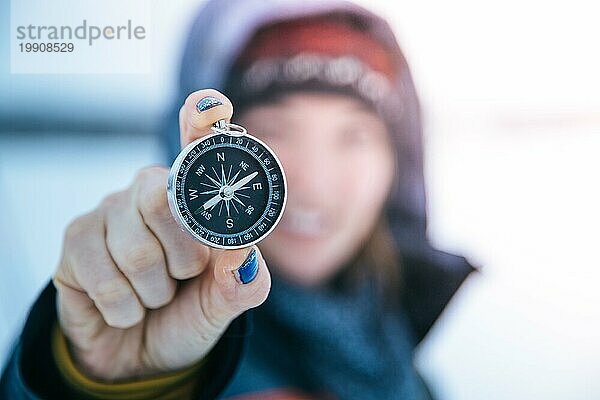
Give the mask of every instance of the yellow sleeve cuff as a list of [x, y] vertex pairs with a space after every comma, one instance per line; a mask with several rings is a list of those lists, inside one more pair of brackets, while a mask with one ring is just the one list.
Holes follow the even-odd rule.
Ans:
[[125, 382], [111, 383], [100, 382], [91, 379], [78, 370], [69, 352], [67, 340], [57, 322], [53, 328], [52, 339], [52, 352], [57, 366], [64, 379], [74, 390], [91, 399], [123, 400], [127, 399], [136, 400], [159, 399], [190, 399], [196, 383], [201, 367], [205, 364], [207, 357], [190, 367], [177, 371], [163, 374], [148, 378]]

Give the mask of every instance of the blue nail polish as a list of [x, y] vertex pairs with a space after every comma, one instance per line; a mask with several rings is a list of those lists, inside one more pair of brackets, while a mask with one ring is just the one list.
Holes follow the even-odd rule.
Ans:
[[223, 105], [223, 104], [220, 100], [216, 98], [211, 96], [207, 96], [199, 100], [196, 106], [197, 109], [200, 113], [216, 106]]
[[236, 276], [241, 283], [246, 284], [252, 281], [256, 277], [258, 270], [258, 261], [256, 251], [257, 250], [253, 249], [248, 255], [246, 259], [242, 265], [238, 269], [233, 271]]

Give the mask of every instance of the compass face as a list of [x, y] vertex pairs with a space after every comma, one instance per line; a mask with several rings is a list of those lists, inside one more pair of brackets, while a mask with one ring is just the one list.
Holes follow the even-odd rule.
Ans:
[[284, 172], [278, 159], [269, 147], [259, 140], [249, 135], [233, 135], [217, 133], [196, 140], [184, 148], [171, 167], [168, 186], [168, 197], [172, 213], [183, 229], [190, 233], [197, 239], [213, 247], [233, 249], [250, 246], [265, 237], [277, 224], [284, 210], [286, 199], [286, 182]]

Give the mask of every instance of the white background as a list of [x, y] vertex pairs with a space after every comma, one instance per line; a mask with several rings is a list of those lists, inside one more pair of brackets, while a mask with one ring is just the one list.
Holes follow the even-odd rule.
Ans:
[[[431, 239], [441, 248], [464, 254], [485, 268], [463, 287], [417, 355], [417, 365], [439, 394], [445, 399], [599, 399], [600, 344], [600, 260], [598, 256], [600, 187], [600, 66], [598, 10], [593, 1], [430, 1], [398, 2], [370, 0], [368, 6], [387, 16], [393, 26], [410, 64], [421, 95], [426, 122], [426, 150]], [[0, 348], [5, 348], [38, 289], [44, 285], [59, 260], [63, 229], [72, 218], [95, 207], [103, 196], [128, 184], [139, 166], [162, 161], [160, 145], [148, 132], [170, 103], [182, 41], [198, 1], [148, 1], [154, 33], [149, 74], [65, 75], [10, 75], [7, 56], [1, 65], [0, 117], [41, 118], [48, 116], [67, 122], [103, 120], [109, 128], [113, 119], [128, 127], [124, 134], [44, 132], [16, 132], [0, 134]], [[7, 5], [2, 4], [1, 51], [8, 55]]]

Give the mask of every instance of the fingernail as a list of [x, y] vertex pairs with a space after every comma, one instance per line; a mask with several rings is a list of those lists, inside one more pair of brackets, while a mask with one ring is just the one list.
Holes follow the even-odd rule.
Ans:
[[241, 266], [236, 269], [232, 271], [237, 281], [243, 284], [246, 284], [252, 281], [256, 277], [258, 270], [258, 261], [257, 256], [256, 249], [252, 249]]
[[207, 96], [199, 100], [196, 106], [197, 109], [200, 113], [216, 106], [223, 105], [223, 102], [216, 98], [211, 96]]

